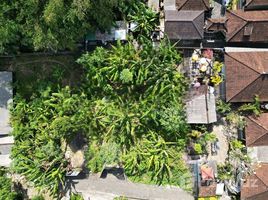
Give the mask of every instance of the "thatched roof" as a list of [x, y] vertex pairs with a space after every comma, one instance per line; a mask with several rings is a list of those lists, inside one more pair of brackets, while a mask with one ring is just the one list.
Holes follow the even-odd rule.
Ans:
[[234, 102], [250, 102], [254, 101], [255, 95], [258, 95], [261, 101], [268, 101], [268, 52], [229, 52], [225, 54], [226, 76], [226, 95], [227, 101]]

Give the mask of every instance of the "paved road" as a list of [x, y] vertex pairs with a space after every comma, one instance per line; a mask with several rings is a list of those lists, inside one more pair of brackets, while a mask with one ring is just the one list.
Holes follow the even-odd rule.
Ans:
[[189, 194], [177, 187], [164, 187], [156, 186], [141, 184], [133, 183], [126, 181], [119, 180], [112, 176], [108, 176], [107, 178], [103, 179], [100, 178], [95, 175], [90, 175], [89, 178], [85, 179], [78, 180], [74, 180], [75, 186], [76, 191], [83, 194], [86, 200], [90, 197], [90, 200], [113, 200], [114, 197], [120, 196], [124, 196], [130, 199], [155, 200], [193, 200], [194, 198]]

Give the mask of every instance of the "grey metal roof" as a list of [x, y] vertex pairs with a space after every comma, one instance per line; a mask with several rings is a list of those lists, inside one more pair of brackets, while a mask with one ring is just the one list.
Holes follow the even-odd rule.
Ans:
[[187, 122], [190, 124], [207, 124], [212, 123], [217, 121], [216, 110], [215, 95], [208, 92], [201, 86], [199, 89], [195, 90], [195, 89], [189, 92], [189, 99], [186, 103]]

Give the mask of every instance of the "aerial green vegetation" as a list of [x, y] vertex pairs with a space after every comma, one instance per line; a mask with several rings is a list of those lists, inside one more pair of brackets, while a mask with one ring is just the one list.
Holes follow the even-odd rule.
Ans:
[[85, 69], [85, 75], [82, 87], [78, 89], [57, 85], [50, 83], [37, 90], [31, 97], [26, 99], [18, 94], [15, 98], [11, 118], [15, 140], [15, 145], [12, 151], [14, 162], [14, 170], [23, 175], [39, 189], [46, 188], [56, 196], [63, 186], [68, 162], [64, 155], [66, 150], [64, 144], [71, 140], [77, 133], [81, 133], [89, 140], [88, 165], [89, 169], [95, 172], [101, 171], [104, 165], [123, 163], [127, 176], [134, 180], [148, 183], [167, 184], [179, 185], [178, 177], [188, 173], [187, 167], [181, 157], [185, 146], [185, 138], [188, 130], [183, 109], [183, 97], [187, 88], [186, 78], [175, 68], [181, 61], [181, 57], [167, 41], [163, 41], [156, 50], [150, 40], [143, 38], [140, 48], [135, 47], [130, 40], [125, 46], [119, 43], [111, 49], [97, 48], [94, 52], [83, 55], [78, 61]]
[[73, 49], [77, 43], [81, 41], [87, 32], [97, 29], [105, 30], [110, 28], [114, 23], [116, 16], [116, 10], [120, 11], [123, 6], [125, 1], [117, 0], [52, 0], [37, 1], [27, 0], [18, 0], [14, 1], [0, 1], [0, 53], [18, 52], [21, 47], [32, 50], [47, 50], [52, 51], [68, 49]]
[[7, 170], [1, 167], [0, 170], [0, 200], [20, 200], [24, 199], [17, 193], [12, 189], [13, 185], [11, 180], [12, 179], [7, 176]]
[[[91, 130], [89, 142], [95, 140], [102, 148], [108, 143], [114, 143], [118, 144], [121, 151], [121, 162], [124, 164], [127, 176], [134, 180], [147, 179], [143, 181], [160, 184], [167, 183], [176, 183], [177, 177], [187, 171], [181, 157], [185, 144], [185, 136], [188, 130], [183, 109], [183, 97], [186, 90], [186, 79], [181, 73], [177, 71], [176, 66], [180, 63], [181, 58], [174, 48], [170, 45], [168, 41], [163, 41], [158, 48], [154, 48], [150, 40], [143, 38], [142, 43], [140, 48], [136, 48], [131, 42], [126, 45], [118, 44], [110, 50], [99, 48], [92, 54], [86, 54], [77, 61], [86, 68], [86, 79], [84, 87], [87, 94], [92, 103], [91, 105], [94, 112], [93, 120], [91, 122]], [[92, 165], [91, 169], [96, 169], [96, 161], [92, 162], [92, 156], [89, 156], [89, 164]], [[172, 112], [168, 111], [176, 110]]]
[[[70, 164], [65, 154], [67, 146], [77, 134], [81, 134], [87, 142], [88, 149], [85, 153], [87, 162], [86, 166], [92, 172], [101, 172], [106, 165], [116, 165], [123, 166], [126, 174], [131, 180], [150, 184], [168, 185], [178, 185], [187, 190], [191, 191], [191, 182], [190, 173], [187, 166], [182, 158], [185, 148], [187, 135], [189, 131], [184, 110], [184, 96], [188, 88], [186, 77], [177, 69], [182, 60], [176, 49], [165, 38], [156, 48], [149, 36], [157, 23], [156, 15], [142, 3], [138, 3], [133, 6], [130, 4], [127, 8], [129, 14], [126, 18], [137, 23], [133, 36], [129, 38], [126, 44], [118, 43], [111, 48], [107, 49], [99, 47], [93, 52], [84, 54], [77, 62], [83, 69], [79, 87], [75, 84], [63, 84], [66, 74], [58, 68], [51, 68], [48, 78], [39, 78], [28, 80], [19, 81], [15, 85], [17, 91], [11, 111], [11, 123], [13, 127], [13, 135], [15, 139], [15, 144], [12, 150], [13, 170], [22, 175], [38, 189], [48, 191], [55, 197], [60, 197], [62, 190], [65, 186], [65, 176]], [[73, 32], [70, 24], [70, 39], [57, 37], [57, 34], [50, 37], [48, 33], [39, 32], [37, 38], [33, 35], [28, 36], [33, 40], [29, 42], [37, 49], [54, 49], [65, 47], [76, 40], [76, 32], [86, 24], [76, 24], [80, 27]], [[59, 27], [62, 18], [74, 5], [70, 2], [71, 7], [67, 7], [65, 11], [59, 9], [61, 1], [50, 1], [41, 6], [41, 10], [48, 19], [43, 19], [42, 26], [47, 27], [46, 20], [53, 20], [48, 23]], [[97, 1], [87, 6], [97, 6], [99, 2], [111, 7], [116, 1]], [[79, 7], [87, 17], [84, 18], [92, 17], [92, 13], [87, 16], [87, 7]], [[106, 27], [106, 23], [101, 24], [96, 20], [98, 27]], [[29, 3], [32, 13], [34, 9], [33, 3]], [[140, 18], [135, 18], [135, 12], [139, 13]], [[61, 28], [54, 26], [55, 30]], [[51, 8], [51, 12], [45, 10]], [[58, 15], [55, 19], [52, 15]], [[109, 14], [105, 17], [111, 18]], [[94, 17], [99, 19], [99, 15]]]

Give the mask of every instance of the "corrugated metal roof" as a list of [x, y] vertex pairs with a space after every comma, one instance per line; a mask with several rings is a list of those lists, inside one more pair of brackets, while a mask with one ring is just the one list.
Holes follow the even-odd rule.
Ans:
[[212, 123], [217, 121], [216, 112], [215, 98], [214, 94], [210, 94], [205, 88], [206, 88], [206, 86], [202, 86], [198, 89], [194, 89], [189, 92], [188, 96], [188, 100], [186, 103], [187, 122], [190, 124], [207, 124]]

